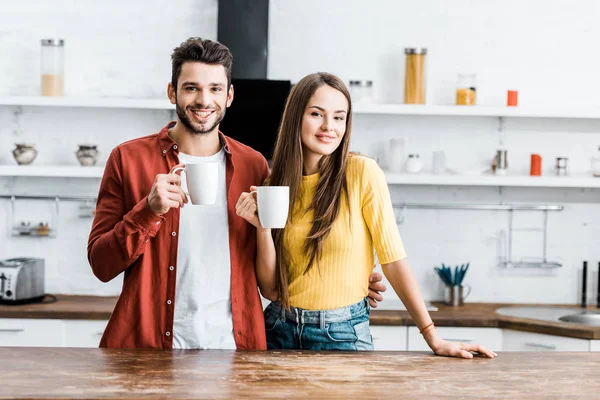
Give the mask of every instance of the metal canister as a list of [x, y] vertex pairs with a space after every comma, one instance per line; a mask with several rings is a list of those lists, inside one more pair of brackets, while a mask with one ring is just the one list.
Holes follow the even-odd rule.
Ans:
[[568, 158], [564, 157], [557, 157], [556, 160], [556, 164], [555, 168], [557, 177], [558, 176], [564, 176], [568, 175]]

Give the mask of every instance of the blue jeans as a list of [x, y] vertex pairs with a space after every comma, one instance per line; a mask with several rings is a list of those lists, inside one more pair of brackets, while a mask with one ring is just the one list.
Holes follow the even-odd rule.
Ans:
[[267, 341], [267, 349], [295, 349], [323, 351], [332, 350], [374, 350], [369, 325], [370, 308], [367, 299], [355, 304], [338, 309], [315, 311], [292, 307], [290, 311], [286, 311], [279, 302], [273, 302], [264, 310]]

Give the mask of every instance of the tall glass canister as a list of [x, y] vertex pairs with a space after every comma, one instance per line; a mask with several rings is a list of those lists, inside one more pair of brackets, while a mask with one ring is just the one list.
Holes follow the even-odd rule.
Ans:
[[425, 57], [427, 53], [427, 48], [405, 48], [406, 65], [405, 72], [404, 103], [407, 104], [425, 104]]
[[41, 39], [41, 96], [63, 96], [64, 92], [64, 39]]

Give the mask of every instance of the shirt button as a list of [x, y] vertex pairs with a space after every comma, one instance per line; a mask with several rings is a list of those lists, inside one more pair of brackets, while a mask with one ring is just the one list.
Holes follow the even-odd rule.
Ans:
[[167, 304], [171, 305], [170, 304], [173, 302], [171, 300], [167, 300]]
[[167, 336], [170, 336], [171, 333], [168, 331], [164, 334]]
[[167, 154], [165, 153], [168, 151], [164, 150], [162, 152], [163, 154]]
[[240, 331], [238, 331], [237, 334], [240, 335], [243, 333]]
[[174, 144], [173, 149], [177, 149], [178, 147], [179, 146], [175, 145]]
[[176, 232], [172, 232], [172, 235], [173, 237], [176, 236], [177, 233]]
[[173, 265], [172, 267], [171, 265], [169, 268], [170, 271], [173, 271], [174, 269]]
[[159, 221], [157, 221], [156, 224], [158, 225], [162, 222]]

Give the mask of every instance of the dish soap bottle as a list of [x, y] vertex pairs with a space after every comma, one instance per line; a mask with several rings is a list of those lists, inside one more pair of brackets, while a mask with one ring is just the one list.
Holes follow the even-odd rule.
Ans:
[[597, 151], [596, 155], [592, 157], [591, 165], [592, 171], [594, 177], [600, 177], [600, 146]]

